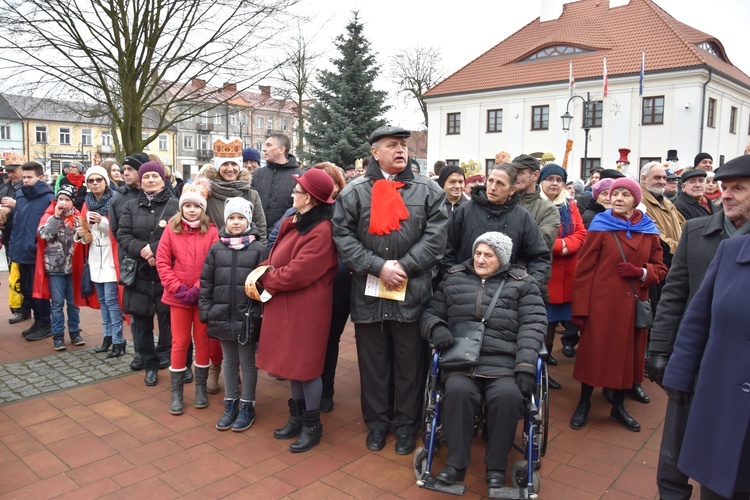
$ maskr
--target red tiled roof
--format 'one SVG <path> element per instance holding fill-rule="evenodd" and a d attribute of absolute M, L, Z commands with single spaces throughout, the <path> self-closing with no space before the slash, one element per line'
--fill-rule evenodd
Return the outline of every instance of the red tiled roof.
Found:
<path fill-rule="evenodd" d="M 537 18 L 429 90 L 424 97 L 429 97 L 555 82 L 568 82 L 569 62 L 573 61 L 573 74 L 576 81 L 593 78 L 601 78 L 603 71 L 603 57 L 607 56 L 608 77 L 640 73 L 641 51 L 646 51 L 646 73 L 654 71 L 701 66 L 709 66 L 750 89 L 750 77 L 731 64 L 720 41 L 713 37 L 676 20 L 650 0 L 631 0 L 629 4 L 610 9 L 608 0 L 582 0 L 563 5 L 563 13 L 558 19 L 542 22 Z M 546 47 L 557 44 L 575 46 L 595 51 L 588 53 L 530 61 L 522 60 Z M 697 47 L 701 42 L 711 42 L 717 46 L 725 61 Z"/>

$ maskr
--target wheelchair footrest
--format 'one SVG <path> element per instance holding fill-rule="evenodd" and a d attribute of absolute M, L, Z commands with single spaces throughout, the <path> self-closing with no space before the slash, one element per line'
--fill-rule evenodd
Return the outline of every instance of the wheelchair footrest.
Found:
<path fill-rule="evenodd" d="M 529 498 L 528 488 L 508 487 L 504 487 L 500 488 L 489 488 L 488 493 L 489 498 L 505 499 L 520 500 L 528 500 Z"/>
<path fill-rule="evenodd" d="M 435 477 L 430 477 L 425 480 L 423 485 L 421 486 L 422 488 L 440 492 L 459 496 L 463 496 L 465 494 L 466 486 L 462 484 L 458 484 L 450 485 L 437 480 Z"/>

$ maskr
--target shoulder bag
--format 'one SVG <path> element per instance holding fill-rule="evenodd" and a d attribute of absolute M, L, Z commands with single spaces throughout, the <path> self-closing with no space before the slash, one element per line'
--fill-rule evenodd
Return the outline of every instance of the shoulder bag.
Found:
<path fill-rule="evenodd" d="M 84 245 L 84 263 L 82 272 L 81 283 L 81 294 L 83 298 L 87 298 L 91 297 L 94 293 L 94 288 L 93 284 L 91 280 L 90 269 L 88 258 L 89 251 L 86 245 Z"/>
<path fill-rule="evenodd" d="M 137 260 L 127 254 L 122 260 L 120 266 L 120 272 L 118 282 L 121 285 L 125 287 L 130 287 L 134 285 L 137 277 Z M 164 205 L 164 206 L 157 220 L 160 221 L 165 211 L 168 204 L 168 200 Z M 150 233 L 153 236 L 155 229 Z"/>
<path fill-rule="evenodd" d="M 635 299 L 635 328 L 652 328 L 653 324 L 653 315 L 650 301 L 639 300 L 636 290 L 631 279 L 628 279 L 629 283 Z M 613 232 L 613 237 L 614 237 L 624 262 L 627 262 L 625 255 L 620 242 L 615 233 Z"/>
<path fill-rule="evenodd" d="M 442 352 L 440 356 L 439 365 L 440 368 L 449 371 L 471 369 L 478 365 L 481 348 L 487 320 L 491 314 L 495 307 L 506 281 L 504 278 L 499 285 L 484 315 L 480 321 L 469 321 L 458 324 L 454 328 L 454 343 L 452 347 Z"/>

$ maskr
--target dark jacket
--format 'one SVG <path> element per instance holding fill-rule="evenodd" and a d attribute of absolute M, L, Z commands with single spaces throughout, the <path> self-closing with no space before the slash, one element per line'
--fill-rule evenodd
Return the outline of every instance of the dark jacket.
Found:
<path fill-rule="evenodd" d="M 673 202 L 674 205 L 686 220 L 708 216 L 713 214 L 713 204 L 707 199 L 710 210 L 708 210 L 697 200 L 684 192 L 680 192 Z"/>
<path fill-rule="evenodd" d="M 671 354 L 682 318 L 688 306 L 699 289 L 709 265 L 714 257 L 720 242 L 728 237 L 724 229 L 724 214 L 722 209 L 710 217 L 703 217 L 686 222 L 669 270 L 656 311 L 649 347 L 650 353 Z"/>
<path fill-rule="evenodd" d="M 126 185 L 125 187 L 119 190 L 119 195 L 113 197 L 110 203 L 109 222 L 110 220 L 110 231 L 116 236 L 119 228 L 119 219 L 121 216 L 127 202 L 133 199 L 137 199 L 141 191 L 141 188 L 134 188 Z"/>
<path fill-rule="evenodd" d="M 446 198 L 445 204 L 447 215 L 448 213 L 449 219 L 457 209 L 469 200 L 462 195 L 456 203 L 452 203 Z"/>
<path fill-rule="evenodd" d="M 352 271 L 351 317 L 354 323 L 368 323 L 389 320 L 409 323 L 418 321 L 431 296 L 432 268 L 440 262 L 445 248 L 445 234 L 448 217 L 445 208 L 445 193 L 436 182 L 422 175 L 415 176 L 410 167 L 397 174 L 396 180 L 406 184 L 399 192 L 409 213 L 408 219 L 401 222 L 401 228 L 386 235 L 374 235 L 369 232 L 372 188 L 375 181 L 383 178 L 380 166 L 375 160 L 371 160 L 364 176 L 351 181 L 337 197 L 334 213 L 334 239 L 343 263 Z M 398 260 L 408 277 L 405 302 L 365 296 L 365 285 L 368 273 L 378 277 L 386 260 Z"/>
<path fill-rule="evenodd" d="M 141 191 L 137 199 L 130 200 L 125 206 L 120 220 L 117 238 L 121 259 L 126 255 L 136 260 L 136 280 L 133 286 L 124 288 L 123 309 L 125 313 L 152 317 L 155 312 L 167 312 L 168 308 L 161 300 L 163 288 L 156 269 L 140 256 L 140 252 L 148 243 L 155 257 L 161 236 L 169 220 L 178 210 L 178 200 L 172 197 L 170 190 L 165 189 L 149 201 L 145 192 Z"/>
<path fill-rule="evenodd" d="M 462 324 L 471 321 L 480 321 L 485 314 L 496 291 L 502 280 L 506 281 L 497 303 L 486 323 L 478 365 L 471 373 L 478 376 L 491 377 L 510 376 L 520 372 L 535 374 L 537 357 L 547 329 L 546 311 L 539 289 L 523 268 L 510 268 L 503 266 L 493 275 L 483 281 L 473 270 L 473 258 L 465 262 L 449 269 L 434 295 L 420 322 L 420 333 L 425 340 L 431 341 L 433 329 L 439 325 L 448 326 L 455 338 Z"/>
<path fill-rule="evenodd" d="M 602 205 L 594 201 L 593 201 L 587 205 L 590 207 L 584 212 L 582 212 L 581 216 L 585 227 L 587 230 L 591 222 L 596 215 L 605 211 L 607 209 Z M 579 204 L 579 210 L 583 209 Z"/>
<path fill-rule="evenodd" d="M 37 229 L 42 216 L 54 198 L 51 186 L 40 180 L 31 186 L 22 186 L 16 193 L 16 204 L 14 217 L 14 228 L 9 241 L 8 256 L 10 261 L 22 264 L 32 264 L 36 263 L 37 237 Z"/>
<path fill-rule="evenodd" d="M 449 224 L 446 251 L 441 266 L 445 270 L 472 257 L 472 247 L 476 238 L 488 231 L 499 231 L 510 237 L 514 243 L 510 263 L 525 265 L 530 276 L 535 279 L 540 288 L 545 285 L 549 275 L 551 257 L 550 250 L 535 220 L 526 209 L 517 204 L 517 198 L 512 197 L 504 205 L 495 205 L 488 200 L 485 186 L 475 186 L 472 191 L 472 200 L 459 208 L 453 216 Z"/>
<path fill-rule="evenodd" d="M 2 227 L 2 245 L 6 247 L 7 250 L 12 232 L 13 228 L 13 217 L 16 211 L 15 207 L 8 213 L 5 221 Z M 4 183 L 0 184 L 0 200 L 4 197 L 8 197 L 16 199 L 16 194 L 22 185 L 22 180 L 13 184 L 8 178 Z"/>
<path fill-rule="evenodd" d="M 292 192 L 296 185 L 296 180 L 292 177 L 293 173 L 302 176 L 303 172 L 294 156 L 289 154 L 286 164 L 267 163 L 266 167 L 257 169 L 253 174 L 252 187 L 257 191 L 261 198 L 266 221 L 266 227 L 272 227 L 282 216 L 286 210 L 292 206 Z"/>
<path fill-rule="evenodd" d="M 214 243 L 207 254 L 200 278 L 199 316 L 202 323 L 206 323 L 209 337 L 220 340 L 236 341 L 243 325 L 246 311 L 250 308 L 252 318 L 259 319 L 261 315 L 261 303 L 248 299 L 244 286 L 247 275 L 261 263 L 265 256 L 266 250 L 264 245 L 258 241 L 260 233 L 252 223 L 248 232 L 257 238 L 247 247 L 241 250 L 233 250 L 220 241 Z M 228 236 L 224 231 L 219 235 Z"/>
<path fill-rule="evenodd" d="M 548 200 L 541 198 L 540 194 L 541 190 L 537 184 L 536 192 L 530 193 L 519 193 L 518 204 L 528 211 L 537 224 L 544 238 L 548 248 L 551 252 L 556 240 L 560 225 L 560 215 L 556 206 Z"/>

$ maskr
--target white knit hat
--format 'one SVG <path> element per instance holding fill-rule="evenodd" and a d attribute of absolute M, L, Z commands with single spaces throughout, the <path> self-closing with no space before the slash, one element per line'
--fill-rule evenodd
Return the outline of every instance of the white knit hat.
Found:
<path fill-rule="evenodd" d="M 245 217 L 248 221 L 248 223 L 252 221 L 253 204 L 249 201 L 241 197 L 233 197 L 225 200 L 224 207 L 224 223 L 228 219 L 230 215 L 237 213 Z"/>
<path fill-rule="evenodd" d="M 214 156 L 213 161 L 214 167 L 218 173 L 221 165 L 227 162 L 233 162 L 237 165 L 239 170 L 241 170 L 243 165 L 242 152 L 242 141 L 238 138 L 233 138 L 230 140 L 226 140 L 218 137 L 213 144 Z"/>
<path fill-rule="evenodd" d="M 100 166 L 96 165 L 88 168 L 85 173 L 85 180 L 88 181 L 88 179 L 92 174 L 99 175 L 105 179 L 105 185 L 108 187 L 110 183 L 110 179 L 106 169 Z"/>
<path fill-rule="evenodd" d="M 501 265 L 508 264 L 512 255 L 513 245 L 511 238 L 504 234 L 499 232 L 490 231 L 479 236 L 475 241 L 472 248 L 472 253 L 475 253 L 478 245 L 482 243 L 486 244 L 492 248 L 499 260 Z"/>

